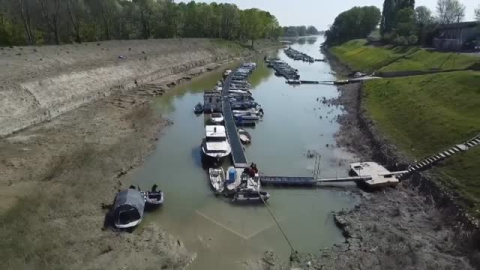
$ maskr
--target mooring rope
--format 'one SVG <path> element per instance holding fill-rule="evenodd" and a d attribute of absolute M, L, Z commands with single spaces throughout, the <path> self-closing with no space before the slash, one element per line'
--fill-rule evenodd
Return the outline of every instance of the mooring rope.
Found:
<path fill-rule="evenodd" d="M 278 227 L 286 240 L 290 247 L 292 252 L 295 251 L 295 250 L 292 244 L 284 231 L 280 225 L 278 221 L 268 205 L 261 195 L 259 190 L 258 193 L 258 194 L 260 198 L 264 204 L 267 208 L 267 209 Z"/>

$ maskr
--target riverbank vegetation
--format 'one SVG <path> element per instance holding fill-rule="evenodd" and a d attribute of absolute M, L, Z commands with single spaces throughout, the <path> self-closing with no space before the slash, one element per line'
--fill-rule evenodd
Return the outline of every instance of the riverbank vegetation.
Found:
<path fill-rule="evenodd" d="M 207 38 L 221 38 L 231 40 L 253 40 L 267 38 L 278 38 L 283 31 L 274 15 L 258 9 L 251 9 L 241 10 L 234 4 L 200 3 L 193 2 L 187 3 L 176 3 L 172 0 L 47 0 L 0 0 L 0 46 L 55 44 L 116 39 L 138 39 L 184 37 Z"/>
<path fill-rule="evenodd" d="M 282 32 L 284 37 L 294 37 L 310 35 L 317 35 L 320 33 L 315 26 L 287 26 L 286 27 L 282 27 Z"/>
<path fill-rule="evenodd" d="M 368 7 L 355 7 L 338 15 L 333 24 L 325 33 L 326 41 L 325 39 L 325 44 L 332 45 L 340 44 L 349 40 L 362 38 L 366 38 L 377 26 L 381 16 L 380 10 L 376 7 L 370 6 Z"/>
<path fill-rule="evenodd" d="M 378 71 L 383 72 L 406 71 L 421 71 L 444 70 L 465 69 L 470 67 L 477 63 L 480 63 L 480 57 L 461 54 L 454 52 L 450 53 L 431 51 L 415 46 L 395 46 L 391 45 L 379 46 L 373 46 L 367 45 L 367 40 L 362 39 L 358 40 L 352 40 L 337 46 L 332 47 L 331 51 L 338 57 L 340 61 L 347 65 L 352 69 L 365 72 L 373 72 Z"/>
<path fill-rule="evenodd" d="M 349 24 L 351 18 L 356 18 L 348 13 L 339 15 L 327 36 L 331 41 L 329 49 L 340 61 L 354 71 L 397 74 L 403 76 L 398 78 L 374 80 L 364 82 L 363 106 L 366 114 L 375 124 L 379 131 L 413 162 L 446 149 L 454 144 L 467 140 L 480 133 L 480 73 L 477 69 L 480 65 L 480 57 L 456 52 L 442 52 L 426 49 L 419 46 L 426 43 L 427 37 L 436 24 L 449 24 L 462 21 L 466 9 L 456 0 L 438 0 L 436 18 L 428 8 L 420 6 L 415 9 L 415 1 L 409 0 L 394 1 L 385 0 L 380 25 L 380 40 L 352 39 L 355 34 L 348 34 L 348 41 L 333 35 L 339 22 Z M 480 173 L 480 148 L 475 148 L 445 161 L 442 165 L 435 168 L 439 180 L 446 186 L 457 192 L 476 216 L 480 218 L 480 188 L 476 182 Z M 432 74 L 417 76 L 407 76 L 410 71 L 418 75 L 418 72 L 437 72 Z M 366 33 L 361 34 L 366 37 Z"/>
<path fill-rule="evenodd" d="M 419 160 L 430 155 L 473 137 L 480 132 L 480 87 L 480 73 L 472 71 L 455 72 L 370 81 L 365 83 L 364 103 L 367 114 L 373 119 L 377 127 L 394 143 L 413 160 Z M 476 147 L 447 160 L 438 170 L 441 174 L 440 180 L 459 193 L 470 203 L 470 207 L 479 207 L 474 204 L 480 202 L 480 187 L 477 182 L 480 174 L 480 148 Z"/>

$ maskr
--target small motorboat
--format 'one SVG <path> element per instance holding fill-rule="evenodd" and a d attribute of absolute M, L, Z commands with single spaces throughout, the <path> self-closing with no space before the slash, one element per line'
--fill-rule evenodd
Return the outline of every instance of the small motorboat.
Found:
<path fill-rule="evenodd" d="M 224 191 L 225 185 L 225 181 L 226 179 L 224 170 L 220 167 L 221 168 L 210 168 L 209 171 L 209 176 L 212 188 L 218 193 L 222 193 Z"/>
<path fill-rule="evenodd" d="M 219 124 L 223 123 L 224 119 L 223 115 L 220 113 L 212 113 L 210 119 L 213 124 Z"/>
<path fill-rule="evenodd" d="M 243 95 L 250 96 L 253 94 L 250 91 L 246 90 L 247 91 L 241 90 L 229 90 L 229 94 L 238 95 Z"/>
<path fill-rule="evenodd" d="M 263 191 L 242 190 L 241 190 L 234 194 L 233 202 L 240 203 L 246 202 L 249 203 L 256 203 L 263 202 L 267 201 L 270 197 L 270 193 Z"/>
<path fill-rule="evenodd" d="M 144 194 L 146 205 L 147 206 L 151 207 L 153 206 L 154 207 L 162 205 L 164 201 L 164 196 L 162 191 L 157 189 L 158 186 L 156 184 L 152 187 L 151 191 L 143 192 Z"/>
<path fill-rule="evenodd" d="M 202 104 L 200 103 L 198 103 L 194 108 L 194 112 L 195 114 L 199 114 L 203 113 L 204 109 Z"/>
<path fill-rule="evenodd" d="M 235 119 L 239 121 L 245 120 L 256 121 L 260 120 L 260 118 L 259 116 L 254 114 L 246 115 L 238 114 L 234 114 Z"/>
<path fill-rule="evenodd" d="M 251 136 L 246 130 L 242 129 L 238 129 L 238 133 L 240 140 L 243 144 L 250 144 L 251 142 Z"/>

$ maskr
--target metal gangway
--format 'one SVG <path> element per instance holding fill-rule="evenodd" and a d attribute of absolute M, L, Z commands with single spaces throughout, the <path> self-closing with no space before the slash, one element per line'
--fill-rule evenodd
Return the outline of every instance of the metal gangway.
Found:
<path fill-rule="evenodd" d="M 236 71 L 230 73 L 224 82 L 224 85 L 222 91 L 222 111 L 224 118 L 226 133 L 231 146 L 231 154 L 233 163 L 235 167 L 240 168 L 248 167 L 248 162 L 242 145 L 238 134 L 236 125 L 235 121 L 228 97 L 232 78 Z"/>

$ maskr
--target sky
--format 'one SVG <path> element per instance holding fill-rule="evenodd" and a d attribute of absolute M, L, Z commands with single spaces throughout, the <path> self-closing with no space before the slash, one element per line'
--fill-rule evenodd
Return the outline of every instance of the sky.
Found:
<path fill-rule="evenodd" d="M 326 30 L 331 25 L 338 14 L 355 6 L 368 6 L 373 5 L 382 9 L 383 4 L 383 0 L 204 0 L 199 2 L 220 2 L 236 4 L 240 9 L 257 8 L 268 11 L 276 16 L 281 26 L 300 25 L 313 25 L 320 30 Z M 474 17 L 474 9 L 480 5 L 480 0 L 459 0 L 466 8 L 465 21 L 471 21 Z M 422 5 L 426 6 L 435 12 L 437 0 L 416 0 L 416 6 Z M 182 1 L 185 2 L 190 2 L 190 0 L 176 0 L 176 2 Z"/>

